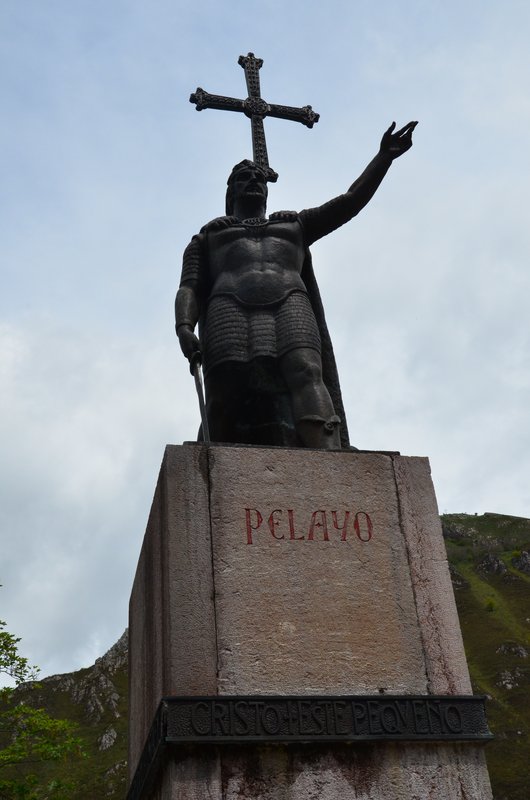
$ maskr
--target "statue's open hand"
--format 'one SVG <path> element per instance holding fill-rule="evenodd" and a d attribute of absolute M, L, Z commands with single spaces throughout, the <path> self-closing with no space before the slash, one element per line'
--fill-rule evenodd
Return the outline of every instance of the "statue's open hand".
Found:
<path fill-rule="evenodd" d="M 396 125 L 394 121 L 383 136 L 381 142 L 380 152 L 388 155 L 393 159 L 397 158 L 411 148 L 412 144 L 412 133 L 417 124 L 417 121 L 412 121 L 394 133 Z"/>
<path fill-rule="evenodd" d="M 180 325 L 177 332 L 181 349 L 186 358 L 191 362 L 194 357 L 200 357 L 201 353 L 201 349 L 199 340 L 189 325 Z"/>

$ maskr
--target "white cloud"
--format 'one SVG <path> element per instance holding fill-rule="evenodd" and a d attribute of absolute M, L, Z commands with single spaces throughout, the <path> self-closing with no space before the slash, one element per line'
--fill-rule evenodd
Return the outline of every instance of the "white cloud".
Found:
<path fill-rule="evenodd" d="M 24 636 L 29 631 L 31 657 L 49 670 L 71 658 L 74 665 L 81 666 L 75 653 L 86 654 L 87 625 L 98 643 L 103 637 L 108 645 L 126 624 L 126 602 L 165 442 L 193 438 L 199 421 L 191 379 L 181 374 L 185 383 L 177 385 L 176 346 L 164 348 L 153 342 L 110 341 L 34 318 L 23 328 L 5 324 L 1 330 L 0 437 L 3 443 L 0 465 L 0 487 L 2 516 L 5 611 L 10 626 Z M 56 629 L 53 656 L 47 646 L 51 626 Z M 24 598 L 23 607 L 16 603 L 16 588 Z"/>

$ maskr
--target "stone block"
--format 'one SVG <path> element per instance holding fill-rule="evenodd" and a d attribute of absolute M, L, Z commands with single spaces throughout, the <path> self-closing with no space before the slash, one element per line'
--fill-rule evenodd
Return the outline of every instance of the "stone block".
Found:
<path fill-rule="evenodd" d="M 160 698 L 172 695 L 238 695 L 471 694 L 471 689 L 428 461 L 385 453 L 327 452 L 295 449 L 191 444 L 167 447 L 132 591 L 130 609 L 130 778 L 134 774 Z M 447 800 L 492 800 L 482 747 L 474 743 L 380 743 L 360 744 L 206 746 L 171 750 L 148 800 L 195 800 L 199 798 L 271 800 L 411 800 L 443 797 Z"/>

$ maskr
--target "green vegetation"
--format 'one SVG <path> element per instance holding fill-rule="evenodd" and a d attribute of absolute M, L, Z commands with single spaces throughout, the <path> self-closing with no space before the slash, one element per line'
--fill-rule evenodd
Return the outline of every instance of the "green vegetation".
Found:
<path fill-rule="evenodd" d="M 48 677 L 35 686 L 26 684 L 17 691 L 18 699 L 24 698 L 27 703 L 45 708 L 54 717 L 68 719 L 80 731 L 83 741 L 84 758 L 73 764 L 62 761 L 52 765 L 42 765 L 39 774 L 63 782 L 70 780 L 71 784 L 63 800 L 123 800 L 126 792 L 127 708 L 127 643 L 125 633 L 117 644 L 91 667 L 72 673 Z"/>
<path fill-rule="evenodd" d="M 530 552 L 530 520 L 495 514 L 476 516 L 460 514 L 441 516 L 448 556 L 452 571 L 455 595 L 474 692 L 488 695 L 487 711 L 490 727 L 496 738 L 485 748 L 495 800 L 528 800 L 530 777 L 529 755 L 530 747 L 530 574 L 525 571 L 524 554 Z"/>
<path fill-rule="evenodd" d="M 18 653 L 18 644 L 20 640 L 5 630 L 5 623 L 0 620 L 0 673 L 12 679 L 16 686 L 0 688 L 0 799 L 5 800 L 69 800 L 76 784 L 67 773 L 63 780 L 57 776 L 57 765 L 61 762 L 71 767 L 73 757 L 82 755 L 80 740 L 74 736 L 75 727 L 71 722 L 51 716 L 41 708 L 22 702 L 16 691 L 16 687 L 30 680 L 32 688 L 36 686 L 37 668 L 29 666 L 27 659 Z"/>

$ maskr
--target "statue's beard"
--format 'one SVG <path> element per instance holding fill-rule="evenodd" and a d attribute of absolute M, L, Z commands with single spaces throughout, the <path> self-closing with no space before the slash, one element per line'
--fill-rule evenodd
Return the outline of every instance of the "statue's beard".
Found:
<path fill-rule="evenodd" d="M 242 196 L 239 206 L 247 212 L 245 216 L 254 216 L 262 212 L 264 213 L 266 206 L 266 199 L 262 193 L 258 191 L 254 192 L 250 191 Z"/>

